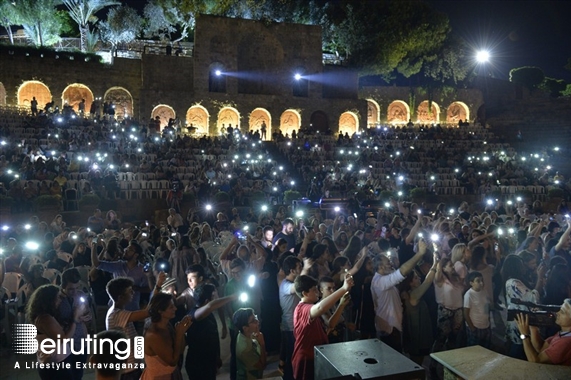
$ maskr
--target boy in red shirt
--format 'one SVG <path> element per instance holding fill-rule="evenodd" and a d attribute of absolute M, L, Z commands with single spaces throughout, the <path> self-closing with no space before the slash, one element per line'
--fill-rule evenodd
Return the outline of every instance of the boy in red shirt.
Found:
<path fill-rule="evenodd" d="M 314 278 L 304 275 L 299 275 L 295 281 L 295 290 L 301 301 L 296 307 L 294 313 L 294 331 L 295 343 L 292 358 L 293 373 L 295 380 L 308 380 L 314 378 L 314 347 L 318 345 L 328 344 L 328 340 L 324 323 L 321 315 L 329 311 L 341 298 L 345 293 L 349 292 L 354 283 L 353 279 L 351 275 L 346 276 L 342 287 L 318 302 L 320 294 L 318 288 L 318 282 Z"/>

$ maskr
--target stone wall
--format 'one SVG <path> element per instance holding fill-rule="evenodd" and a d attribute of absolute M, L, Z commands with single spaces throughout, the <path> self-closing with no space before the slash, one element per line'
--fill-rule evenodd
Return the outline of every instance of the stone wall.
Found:
<path fill-rule="evenodd" d="M 412 115 L 412 121 L 416 123 L 419 104 L 428 100 L 428 95 L 424 89 L 420 88 L 401 87 L 393 86 L 372 86 L 362 88 L 359 94 L 361 99 L 372 99 L 378 104 L 380 111 L 380 123 L 386 123 L 388 118 L 388 111 L 389 105 L 395 101 L 403 101 L 408 107 Z M 436 104 L 439 111 L 439 123 L 446 123 L 447 110 L 450 105 L 455 102 L 460 102 L 466 105 L 469 111 L 469 117 L 470 121 L 475 120 L 481 107 L 485 104 L 482 92 L 478 89 L 453 89 L 448 91 L 434 91 L 432 102 Z"/>
<path fill-rule="evenodd" d="M 129 91 L 133 98 L 135 115 L 139 113 L 141 82 L 141 60 L 115 59 L 114 65 L 107 65 L 92 61 L 88 62 L 68 59 L 68 58 L 52 56 L 48 57 L 3 54 L 0 58 L 0 82 L 4 85 L 6 92 L 6 105 L 18 105 L 17 97 L 20 86 L 27 81 L 36 80 L 46 85 L 49 89 L 55 105 L 62 108 L 62 94 L 68 85 L 78 83 L 85 85 L 90 89 L 95 97 L 103 97 L 107 90 L 113 87 L 121 87 Z"/>

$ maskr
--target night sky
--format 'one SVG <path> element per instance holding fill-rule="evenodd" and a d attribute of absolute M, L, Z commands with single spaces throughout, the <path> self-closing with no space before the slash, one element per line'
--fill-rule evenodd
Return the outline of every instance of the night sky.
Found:
<path fill-rule="evenodd" d="M 571 55 L 571 0 L 519 0 L 515 1 L 505 0 L 425 0 L 437 10 L 447 14 L 451 22 L 453 32 L 463 38 L 476 50 L 486 46 L 490 51 L 491 56 L 488 69 L 494 77 L 507 79 L 511 68 L 524 66 L 537 66 L 542 68 L 547 76 L 571 82 L 571 71 L 563 69 Z M 142 11 L 145 0 L 124 0 L 124 2 Z"/>
<path fill-rule="evenodd" d="M 510 68 L 525 66 L 537 66 L 543 69 L 546 76 L 571 82 L 571 71 L 563 69 L 571 55 L 571 1 L 562 0 L 556 1 L 537 1 L 521 0 L 517 1 L 497 0 L 493 1 L 449 0 L 427 0 L 435 9 L 448 14 L 454 33 L 461 35 L 476 51 L 480 46 L 489 48 L 491 56 L 490 61 L 490 70 L 495 77 L 507 79 Z"/>

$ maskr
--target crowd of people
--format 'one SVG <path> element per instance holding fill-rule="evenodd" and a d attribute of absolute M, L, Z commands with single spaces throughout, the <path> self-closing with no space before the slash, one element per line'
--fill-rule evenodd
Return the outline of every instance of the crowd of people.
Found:
<path fill-rule="evenodd" d="M 425 206 L 405 201 L 396 194 L 370 216 L 358 208 L 340 208 L 334 213 L 311 207 L 302 209 L 280 204 L 280 194 L 296 185 L 282 165 L 268 155 L 254 135 L 229 134 L 214 138 L 189 138 L 172 129 L 163 134 L 151 133 L 143 127 L 110 119 L 90 120 L 68 116 L 58 125 L 57 117 L 22 142 L 20 132 L 2 129 L 2 178 L 7 194 L 17 197 L 26 192 L 13 190 L 20 182 L 38 180 L 43 175 L 63 178 L 61 188 L 68 186 L 74 173 L 86 173 L 91 191 L 110 197 L 108 185 L 95 179 L 124 172 L 116 168 L 138 167 L 137 173 L 164 178 L 207 200 L 215 190 L 226 190 L 234 206 L 249 205 L 249 194 L 257 190 L 277 204 L 259 208 L 221 210 L 211 219 L 193 205 L 186 218 L 173 206 L 165 220 L 153 221 L 151 209 L 147 221 L 123 222 L 117 212 L 96 210 L 82 225 L 67 225 L 62 214 L 44 222 L 35 216 L 18 226 L 2 226 L 2 281 L 18 278 L 17 288 L 5 293 L 5 302 L 14 303 L 19 314 L 38 327 L 38 339 L 73 338 L 74 345 L 103 323 L 107 331 L 118 331 L 114 339 L 144 337 L 144 363 L 131 353 L 120 365 L 122 379 L 182 378 L 184 371 L 190 379 L 214 379 L 221 365 L 221 345 L 230 345 L 230 379 L 261 379 L 270 354 L 279 355 L 279 367 L 284 379 L 313 379 L 314 346 L 376 337 L 429 370 L 433 378 L 441 377 L 437 364 L 426 355 L 443 350 L 478 344 L 519 359 L 571 366 L 571 223 L 565 201 L 552 213 L 521 200 L 508 203 L 494 202 L 481 208 L 474 204 Z M 460 159 L 463 143 L 488 145 L 468 130 L 411 130 L 379 127 L 360 135 L 338 137 L 300 134 L 294 139 L 280 138 L 277 144 L 309 185 L 309 195 L 322 197 L 349 196 L 366 188 L 374 200 L 382 190 L 404 191 L 417 165 L 425 175 L 435 174 L 457 162 L 467 188 L 488 190 L 477 170 L 487 173 L 491 164 L 500 183 L 522 185 L 546 175 L 546 185 L 566 187 L 563 177 L 556 184 L 549 169 L 527 171 L 515 153 L 483 150 Z M 537 328 L 528 303 L 561 306 L 551 324 Z M 84 373 L 73 364 L 69 370 L 38 369 L 41 379 L 81 379 Z M 87 355 L 69 353 L 65 355 L 37 355 L 40 363 L 87 363 Z M 493 339 L 492 327 L 505 326 L 505 338 Z M 369 168 L 390 169 L 388 181 Z M 357 159 L 340 157 L 351 150 Z M 96 313 L 99 305 L 106 313 Z"/>

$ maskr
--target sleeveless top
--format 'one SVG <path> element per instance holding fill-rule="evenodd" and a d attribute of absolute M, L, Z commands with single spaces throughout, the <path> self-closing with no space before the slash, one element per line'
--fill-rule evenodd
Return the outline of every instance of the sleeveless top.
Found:
<path fill-rule="evenodd" d="M 172 374 L 176 368 L 176 366 L 171 366 L 167 364 L 157 355 L 153 356 L 145 356 L 145 363 L 146 365 L 141 377 L 140 380 L 171 380 Z"/>
<path fill-rule="evenodd" d="M 435 284 L 435 289 L 436 299 L 437 303 L 447 309 L 454 310 L 459 309 L 463 307 L 463 288 L 455 285 L 450 282 L 446 277 L 441 287 Z"/>
<path fill-rule="evenodd" d="M 44 353 L 40 350 L 40 346 L 43 340 L 48 339 L 48 336 L 38 330 L 36 338 L 38 342 L 37 359 L 39 363 L 58 363 L 64 361 L 71 353 L 71 347 L 69 341 L 65 344 L 67 345 L 61 347 L 62 353 L 58 354 L 56 349 L 52 354 L 48 354 Z M 39 320 L 47 315 L 44 314 L 37 317 L 33 324 L 37 326 Z"/>

